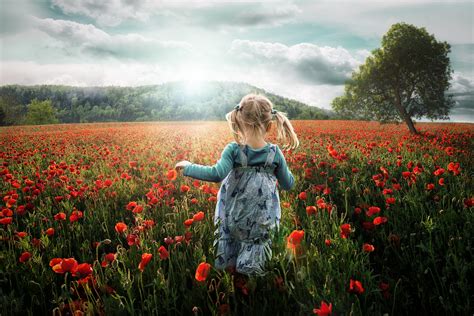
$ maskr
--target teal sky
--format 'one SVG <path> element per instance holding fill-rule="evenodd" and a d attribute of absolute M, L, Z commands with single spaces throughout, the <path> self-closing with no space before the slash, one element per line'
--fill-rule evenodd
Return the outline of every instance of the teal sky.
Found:
<path fill-rule="evenodd" d="M 0 0 L 0 84 L 61 84 L 86 86 L 159 84 L 167 81 L 187 80 L 193 88 L 199 88 L 199 83 L 206 80 L 223 80 L 247 82 L 275 93 L 329 109 L 331 100 L 343 92 L 343 83 L 350 75 L 380 43 L 381 38 L 393 23 L 406 22 L 425 28 L 439 40 L 446 41 L 452 45 L 451 60 L 454 71 L 451 90 L 456 95 L 457 105 L 452 114 L 453 120 L 474 121 L 474 50 L 473 27 L 474 5 L 472 1 L 387 0 L 383 1 L 343 0 L 285 1 L 222 1 L 82 0 Z"/>

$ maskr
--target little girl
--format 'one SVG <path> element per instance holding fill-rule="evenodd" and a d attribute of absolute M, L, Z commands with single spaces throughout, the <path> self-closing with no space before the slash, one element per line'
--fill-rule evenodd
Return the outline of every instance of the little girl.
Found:
<path fill-rule="evenodd" d="M 271 127 L 273 118 L 276 120 L 277 138 L 287 143 L 283 147 L 295 148 L 299 146 L 299 141 L 290 122 L 284 113 L 274 110 L 271 101 L 262 95 L 250 94 L 243 97 L 234 110 L 226 114 L 226 118 L 234 135 L 235 141 L 228 144 L 223 151 L 220 160 L 213 166 L 205 166 L 183 161 L 176 164 L 175 169 L 183 169 L 183 175 L 202 180 L 222 183 L 218 193 L 214 221 L 216 226 L 214 248 L 217 244 L 215 265 L 216 269 L 234 269 L 241 274 L 252 275 L 264 275 L 265 262 L 271 258 L 272 233 L 278 228 L 281 216 L 280 202 L 277 187 L 277 180 L 280 187 L 286 191 L 294 186 L 294 178 L 287 166 L 284 156 L 277 145 L 266 142 L 265 138 Z"/>

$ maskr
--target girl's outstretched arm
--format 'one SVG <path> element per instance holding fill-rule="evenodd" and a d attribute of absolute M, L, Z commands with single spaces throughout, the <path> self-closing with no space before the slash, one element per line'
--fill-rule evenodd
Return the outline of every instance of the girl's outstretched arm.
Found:
<path fill-rule="evenodd" d="M 234 160 L 233 156 L 234 144 L 230 142 L 224 149 L 221 154 L 221 158 L 219 160 L 216 164 L 212 166 L 208 166 L 191 163 L 184 166 L 183 171 L 183 175 L 186 176 L 205 181 L 216 182 L 220 182 L 226 177 L 233 167 Z"/>
<path fill-rule="evenodd" d="M 279 186 L 284 190 L 289 190 L 293 187 L 294 183 L 294 177 L 288 167 L 284 156 L 279 147 L 277 145 L 277 157 L 276 161 L 278 165 L 275 171 L 276 176 L 278 180 Z"/>

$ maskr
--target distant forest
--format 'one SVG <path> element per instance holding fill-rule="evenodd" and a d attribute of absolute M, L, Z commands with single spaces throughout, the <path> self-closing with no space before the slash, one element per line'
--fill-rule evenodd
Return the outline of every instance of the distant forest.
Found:
<path fill-rule="evenodd" d="M 78 87 L 51 85 L 31 86 L 9 85 L 0 87 L 0 125 L 13 125 L 24 124 L 29 105 L 35 98 L 39 101 L 51 100 L 58 120 L 62 123 L 130 121 L 201 120 L 223 120 L 226 112 L 231 111 L 244 95 L 251 92 L 265 94 L 274 104 L 276 109 L 287 113 L 290 119 L 330 119 L 335 118 L 333 112 L 304 104 L 300 102 L 269 93 L 263 90 L 244 83 L 226 82 L 211 82 L 201 83 L 197 86 L 184 82 L 172 82 L 159 85 L 132 87 Z"/>

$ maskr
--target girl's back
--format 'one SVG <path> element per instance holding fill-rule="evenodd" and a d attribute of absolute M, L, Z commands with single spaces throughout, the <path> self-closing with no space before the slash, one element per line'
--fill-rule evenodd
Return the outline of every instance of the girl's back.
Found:
<path fill-rule="evenodd" d="M 233 168 L 223 182 L 219 191 L 215 217 L 215 223 L 218 227 L 215 232 L 216 238 L 214 244 L 217 248 L 215 266 L 222 269 L 234 266 L 238 272 L 246 274 L 264 274 L 264 264 L 271 256 L 271 233 L 274 228 L 278 227 L 281 216 L 280 204 L 277 187 L 277 179 L 275 173 L 276 166 L 274 162 L 277 150 L 275 144 L 268 144 L 261 150 L 253 151 L 251 158 L 257 162 L 261 162 L 264 158 L 263 164 L 259 163 L 248 165 L 250 148 L 246 146 L 238 146 L 239 166 Z"/>

